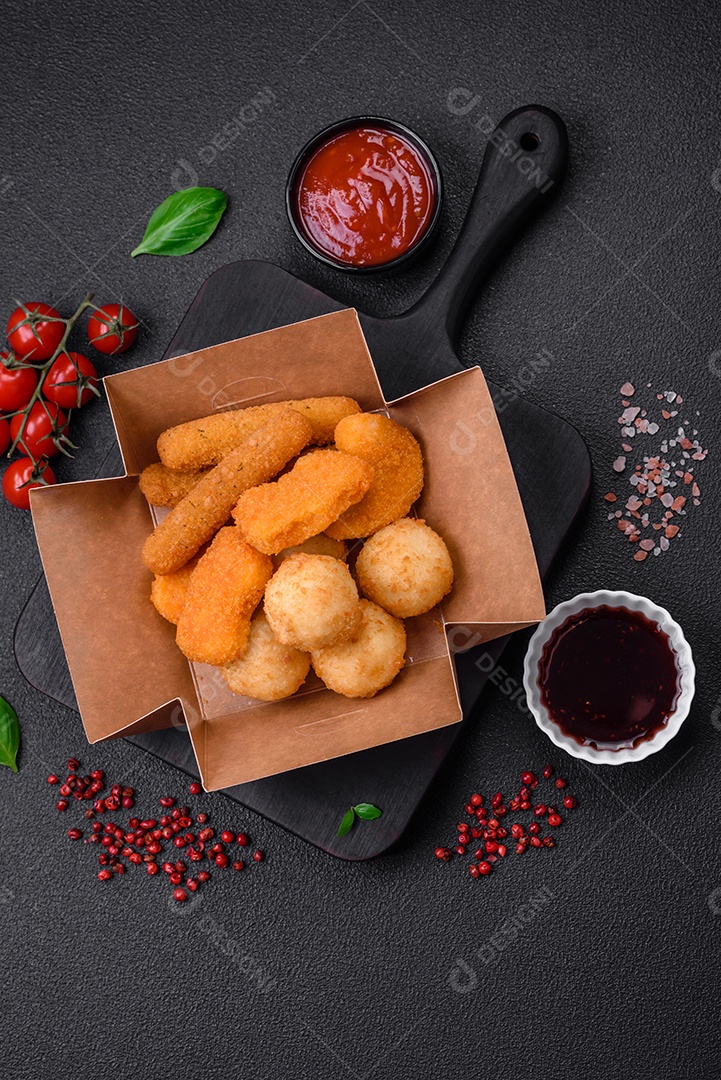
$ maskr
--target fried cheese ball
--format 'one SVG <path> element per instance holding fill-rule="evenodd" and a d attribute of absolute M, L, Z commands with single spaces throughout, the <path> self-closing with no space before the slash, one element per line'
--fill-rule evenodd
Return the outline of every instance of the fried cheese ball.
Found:
<path fill-rule="evenodd" d="M 206 471 L 181 472 L 169 469 L 161 463 L 154 463 L 144 469 L 139 476 L 139 487 L 149 504 L 160 507 L 174 507 L 191 491 L 202 477 L 206 475 Z"/>
<path fill-rule="evenodd" d="M 274 418 L 255 432 L 205 475 L 157 527 L 147 539 L 142 550 L 143 561 L 155 574 L 166 574 L 180 568 L 227 521 L 241 493 L 274 477 L 312 438 L 310 424 L 296 412 L 289 409 L 280 409 Z"/>
<path fill-rule="evenodd" d="M 335 540 L 322 533 L 316 536 L 312 537 L 300 544 L 285 548 L 272 557 L 277 569 L 284 560 L 294 554 L 301 553 L 310 554 L 325 555 L 344 560 L 347 553 L 346 545 L 343 541 Z"/>
<path fill-rule="evenodd" d="M 166 575 L 157 575 L 151 585 L 151 600 L 159 614 L 168 621 L 177 625 L 183 610 L 192 574 L 198 562 L 198 557 L 195 557 L 178 570 Z"/>
<path fill-rule="evenodd" d="M 422 614 L 434 608 L 453 587 L 454 572 L 451 556 L 443 539 L 421 519 L 403 518 L 379 531 L 365 542 L 356 562 L 356 575 L 362 593 L 394 616 L 404 618 Z"/>
<path fill-rule="evenodd" d="M 339 451 L 355 455 L 372 465 L 374 472 L 373 482 L 363 499 L 339 516 L 339 520 L 328 527 L 328 535 L 337 539 L 354 539 L 369 536 L 398 518 L 405 516 L 422 491 L 424 480 L 424 469 L 421 448 L 410 431 L 383 415 L 372 413 L 360 413 L 340 420 L 335 432 L 335 444 Z"/>
<path fill-rule="evenodd" d="M 314 670 L 329 689 L 344 696 L 354 698 L 370 698 L 392 682 L 405 664 L 406 634 L 403 623 L 370 601 L 361 599 L 361 624 L 351 639 L 344 643 L 312 651 L 311 660 Z"/>
<path fill-rule="evenodd" d="M 370 487 L 374 474 L 373 467 L 358 457 L 326 448 L 299 458 L 291 470 L 274 482 L 254 487 L 241 495 L 233 512 L 236 523 L 246 541 L 258 550 L 270 554 L 276 554 L 286 547 L 297 545 L 322 532 L 351 506 L 362 499 Z"/>
<path fill-rule="evenodd" d="M 243 656 L 222 668 L 223 677 L 232 692 L 264 701 L 276 701 L 290 696 L 296 692 L 306 679 L 310 666 L 310 657 L 308 653 L 277 641 L 263 611 L 255 615 L 251 623 L 247 650 Z"/>
<path fill-rule="evenodd" d="M 265 615 L 278 641 L 308 651 L 347 641 L 360 625 L 361 613 L 357 588 L 345 563 L 331 556 L 301 554 L 287 557 L 268 583 L 265 594 Z"/>
<path fill-rule="evenodd" d="M 361 411 L 357 401 L 347 397 L 325 397 L 293 400 L 221 412 L 168 429 L 159 436 L 157 446 L 160 459 L 169 469 L 185 471 L 202 469 L 219 463 L 223 457 L 239 446 L 260 427 L 274 420 L 280 409 L 292 409 L 304 417 L 312 428 L 311 441 L 317 445 L 331 444 L 336 425 L 342 417 Z"/>
<path fill-rule="evenodd" d="M 222 666 L 243 655 L 247 647 L 251 617 L 262 596 L 273 569 L 271 560 L 246 544 L 235 526 L 221 528 L 198 563 L 192 575 L 176 633 L 176 643 L 189 660 L 218 666 Z"/>

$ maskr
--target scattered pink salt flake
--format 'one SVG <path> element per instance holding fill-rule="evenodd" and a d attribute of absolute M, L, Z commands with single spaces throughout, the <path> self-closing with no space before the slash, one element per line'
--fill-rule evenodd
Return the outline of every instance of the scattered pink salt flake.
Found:
<path fill-rule="evenodd" d="M 630 401 L 625 399 L 623 401 L 622 399 L 622 404 L 624 407 L 628 407 L 630 405 Z"/>
<path fill-rule="evenodd" d="M 679 404 L 683 403 L 684 400 L 682 396 L 678 395 L 676 397 L 676 403 Z"/>
<path fill-rule="evenodd" d="M 674 391 L 669 391 L 665 393 L 666 400 L 670 403 L 674 403 L 677 395 Z"/>
<path fill-rule="evenodd" d="M 659 393 L 659 394 L 656 395 L 658 400 L 663 400 L 664 395 Z"/>
<path fill-rule="evenodd" d="M 676 475 L 683 476 L 684 483 L 687 484 L 691 483 L 693 479 L 693 474 L 690 472 L 685 472 L 683 475 L 679 470 Z"/>
<path fill-rule="evenodd" d="M 626 463 L 626 458 L 623 456 L 619 456 L 613 463 L 612 467 L 614 471 L 620 473 L 625 469 Z"/>
<path fill-rule="evenodd" d="M 641 500 L 635 495 L 629 498 L 626 504 L 626 508 L 632 511 L 637 510 L 642 504 Z"/>
<path fill-rule="evenodd" d="M 604 499 L 611 504 L 617 500 L 617 496 L 611 492 L 609 492 L 604 495 Z"/>
<path fill-rule="evenodd" d="M 625 397 L 631 397 L 635 392 L 635 388 L 632 383 L 626 381 L 620 389 L 621 395 Z"/>
<path fill-rule="evenodd" d="M 693 448 L 693 443 L 687 438 L 683 434 L 683 429 L 679 429 L 679 433 L 682 437 L 679 442 L 679 444 L 684 450 L 688 450 Z"/>
<path fill-rule="evenodd" d="M 671 413 L 663 408 L 662 413 L 663 418 L 667 420 L 671 418 Z"/>
<path fill-rule="evenodd" d="M 639 548 L 646 552 L 653 550 L 654 546 L 654 541 L 651 539 L 645 539 L 640 541 Z"/>
<path fill-rule="evenodd" d="M 643 550 L 637 550 L 633 556 L 634 560 L 639 562 L 644 561 L 647 557 L 647 551 Z"/>
<path fill-rule="evenodd" d="M 618 510 L 614 512 L 613 517 L 618 518 L 622 517 L 622 510 Z"/>
<path fill-rule="evenodd" d="M 650 422 L 647 427 L 647 433 L 652 435 L 657 433 L 659 429 L 659 425 L 654 422 Z"/>
<path fill-rule="evenodd" d="M 625 409 L 622 415 L 623 421 L 628 424 L 629 424 L 639 415 L 640 411 L 640 407 L 635 406 Z"/>
<path fill-rule="evenodd" d="M 625 452 L 630 453 L 632 450 L 632 446 L 629 444 L 624 444 L 626 443 L 622 444 L 622 448 Z"/>
<path fill-rule="evenodd" d="M 687 499 L 683 496 L 677 496 L 673 501 L 671 505 L 672 509 L 677 512 L 684 508 Z"/>
<path fill-rule="evenodd" d="M 665 536 L 670 539 L 676 536 L 679 531 L 679 526 L 675 525 L 667 525 L 665 529 Z"/>
<path fill-rule="evenodd" d="M 662 504 L 666 507 L 671 507 L 673 503 L 673 496 L 669 493 L 665 493 L 660 497 Z"/>
<path fill-rule="evenodd" d="M 700 502 L 701 500 L 697 498 L 694 498 L 693 501 L 693 505 L 698 506 L 700 505 Z"/>
<path fill-rule="evenodd" d="M 660 550 L 665 551 L 669 549 L 669 540 L 664 536 L 660 538 L 659 543 Z"/>
<path fill-rule="evenodd" d="M 700 491 L 699 487 L 697 483 L 693 483 L 692 490 L 692 495 L 696 497 L 700 497 Z"/>
<path fill-rule="evenodd" d="M 707 455 L 707 451 L 702 451 L 704 452 L 699 452 L 695 453 L 691 456 L 693 460 L 704 460 Z"/>
<path fill-rule="evenodd" d="M 635 435 L 635 428 L 630 426 L 626 426 L 621 429 L 622 434 L 629 438 L 633 438 Z"/>
<path fill-rule="evenodd" d="M 645 433 L 649 425 L 647 420 L 641 418 L 637 418 L 634 422 L 636 426 L 640 432 Z"/>
<path fill-rule="evenodd" d="M 663 526 L 659 523 L 652 523 L 652 528 L 657 531 L 661 529 L 662 529 Z"/>

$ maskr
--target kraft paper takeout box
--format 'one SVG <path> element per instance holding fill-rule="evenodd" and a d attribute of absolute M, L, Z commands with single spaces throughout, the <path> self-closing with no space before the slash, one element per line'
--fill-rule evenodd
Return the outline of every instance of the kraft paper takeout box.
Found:
<path fill-rule="evenodd" d="M 90 742 L 187 722 L 204 786 L 209 790 L 249 781 L 456 723 L 462 715 L 446 628 L 455 623 L 468 628 L 452 635 L 463 647 L 497 637 L 544 618 L 543 596 L 532 545 L 512 470 L 485 381 L 479 367 L 459 373 L 386 405 L 355 311 L 345 310 L 105 378 L 106 389 L 127 476 L 32 490 L 31 505 L 39 547 L 83 722 Z M 216 669 L 188 663 L 175 645 L 175 628 L 158 614 L 148 599 L 152 576 L 140 560 L 141 546 L 160 514 L 150 510 L 138 488 L 137 474 L 157 458 L 156 439 L 165 428 L 223 409 L 277 400 L 325 395 L 356 397 L 364 410 L 384 410 L 413 431 L 423 447 L 427 481 L 415 510 L 446 539 L 455 566 L 455 585 L 440 609 L 408 622 L 408 661 L 392 685 L 370 700 L 347 699 L 326 690 L 313 674 L 297 695 L 277 703 L 260 703 L 231 694 Z"/>

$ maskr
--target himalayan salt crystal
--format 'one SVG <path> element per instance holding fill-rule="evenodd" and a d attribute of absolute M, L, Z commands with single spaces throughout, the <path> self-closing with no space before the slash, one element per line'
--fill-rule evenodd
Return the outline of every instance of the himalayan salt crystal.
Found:
<path fill-rule="evenodd" d="M 634 560 L 639 562 L 644 561 L 647 557 L 647 551 L 643 550 L 637 550 L 633 556 Z"/>
<path fill-rule="evenodd" d="M 611 504 L 617 500 L 617 496 L 614 493 L 610 492 L 604 495 L 604 499 Z"/>
<path fill-rule="evenodd" d="M 675 537 L 679 531 L 679 526 L 675 525 L 667 525 L 665 529 L 665 537 L 670 538 L 668 539 Z"/>
<path fill-rule="evenodd" d="M 626 508 L 631 511 L 637 511 L 642 504 L 641 500 L 636 496 L 631 496 L 628 500 L 626 504 Z"/>
<path fill-rule="evenodd" d="M 688 485 L 693 481 L 693 474 L 689 472 L 685 472 L 683 476 L 684 483 Z M 676 475 L 682 475 L 679 470 Z"/>
<path fill-rule="evenodd" d="M 673 501 L 671 505 L 672 509 L 677 512 L 681 510 L 684 506 L 686 502 L 686 498 L 682 496 L 677 496 Z"/>
<path fill-rule="evenodd" d="M 662 413 L 663 418 L 667 420 L 671 418 L 671 413 L 663 408 Z"/>
<path fill-rule="evenodd" d="M 632 446 L 629 444 L 622 444 L 622 448 L 625 452 L 630 453 L 632 450 Z"/>
<path fill-rule="evenodd" d="M 614 471 L 618 473 L 622 472 L 625 468 L 626 464 L 626 458 L 623 456 L 619 456 L 613 463 L 612 467 Z"/>
<path fill-rule="evenodd" d="M 635 388 L 632 383 L 626 382 L 620 389 L 621 395 L 625 397 L 631 397 L 635 392 Z"/>
<path fill-rule="evenodd" d="M 700 491 L 699 487 L 697 483 L 694 483 L 692 487 L 692 495 L 696 497 L 700 497 Z"/>
<path fill-rule="evenodd" d="M 640 407 L 635 406 L 625 409 L 622 415 L 622 422 L 629 424 L 637 418 L 640 412 Z"/>
<path fill-rule="evenodd" d="M 665 493 L 660 497 L 662 504 L 666 507 L 671 507 L 673 503 L 673 496 L 669 493 Z"/>
<path fill-rule="evenodd" d="M 651 539 L 645 539 L 640 541 L 639 548 L 646 552 L 653 550 L 654 546 L 654 541 Z"/>
<path fill-rule="evenodd" d="M 659 429 L 659 425 L 654 422 L 650 422 L 647 427 L 647 433 L 653 435 L 657 433 Z"/>

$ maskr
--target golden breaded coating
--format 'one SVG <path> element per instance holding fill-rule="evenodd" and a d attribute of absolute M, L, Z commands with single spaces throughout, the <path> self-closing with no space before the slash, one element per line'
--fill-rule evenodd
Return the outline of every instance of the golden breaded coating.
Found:
<path fill-rule="evenodd" d="M 273 569 L 271 560 L 246 544 L 235 526 L 221 528 L 193 572 L 176 634 L 176 643 L 189 660 L 218 666 L 225 665 L 243 654 L 247 646 L 251 617 L 262 596 Z"/>
<path fill-rule="evenodd" d="M 151 600 L 161 616 L 170 622 L 177 625 L 184 606 L 192 574 L 198 562 L 198 557 L 194 557 L 179 570 L 169 574 L 156 576 L 151 586 Z"/>
<path fill-rule="evenodd" d="M 311 659 L 314 670 L 329 689 L 350 698 L 369 698 L 392 682 L 405 664 L 406 636 L 404 624 L 370 601 L 360 599 L 361 613 L 361 624 L 354 636 L 348 642 L 311 652 Z"/>
<path fill-rule="evenodd" d="M 296 412 L 289 409 L 280 409 L 273 418 L 207 473 L 158 526 L 145 543 L 142 552 L 143 561 L 155 574 L 166 574 L 181 567 L 227 521 L 241 493 L 272 478 L 308 443 L 312 435 L 309 423 Z"/>
<path fill-rule="evenodd" d="M 206 475 L 206 470 L 190 472 L 181 472 L 169 469 L 161 463 L 154 463 L 144 469 L 141 473 L 139 479 L 139 485 L 141 491 L 150 505 L 161 507 L 174 507 L 192 490 L 200 479 Z"/>
<path fill-rule="evenodd" d="M 358 627 L 361 617 L 357 587 L 346 564 L 333 556 L 300 554 L 290 556 L 275 573 L 266 587 L 265 600 L 265 614 L 278 641 L 306 651 L 336 644 L 349 639 Z"/>
<path fill-rule="evenodd" d="M 300 458 L 290 471 L 274 482 L 255 487 L 242 494 L 233 513 L 237 526 L 248 543 L 267 554 L 276 554 L 286 547 L 296 545 L 323 531 L 352 505 L 362 499 L 372 483 L 374 468 L 360 458 L 333 450 L 319 450 Z"/>
<path fill-rule="evenodd" d="M 222 668 L 223 677 L 232 692 L 265 701 L 276 701 L 290 696 L 297 691 L 306 679 L 310 666 L 310 655 L 293 647 L 278 643 L 263 611 L 255 615 L 251 623 L 247 650 L 243 656 Z"/>
<path fill-rule="evenodd" d="M 357 401 L 347 397 L 326 397 L 301 399 L 255 406 L 218 413 L 168 429 L 159 436 L 157 444 L 160 460 L 170 469 L 187 471 L 202 469 L 216 464 L 262 426 L 275 418 L 281 409 L 289 408 L 301 414 L 312 427 L 312 444 L 324 445 L 332 442 L 335 428 L 342 417 L 361 411 Z"/>
<path fill-rule="evenodd" d="M 357 559 L 356 568 L 358 583 L 364 595 L 398 618 L 421 615 L 435 607 L 453 586 L 454 572 L 451 556 L 443 539 L 423 521 L 418 519 L 404 518 L 380 530 L 366 541 Z"/>
<path fill-rule="evenodd" d="M 298 553 L 325 555 L 344 560 L 347 554 L 346 544 L 342 541 L 333 539 L 322 533 L 316 536 L 312 537 L 300 544 L 285 548 L 272 557 L 277 569 L 286 558 Z"/>
<path fill-rule="evenodd" d="M 335 440 L 338 450 L 358 456 L 372 465 L 375 471 L 374 481 L 364 499 L 342 515 L 339 520 L 327 529 L 328 535 L 337 539 L 354 539 L 368 536 L 395 520 L 405 516 L 422 491 L 424 479 L 423 459 L 420 446 L 409 430 L 380 414 L 363 413 L 341 419 L 336 429 Z"/>

